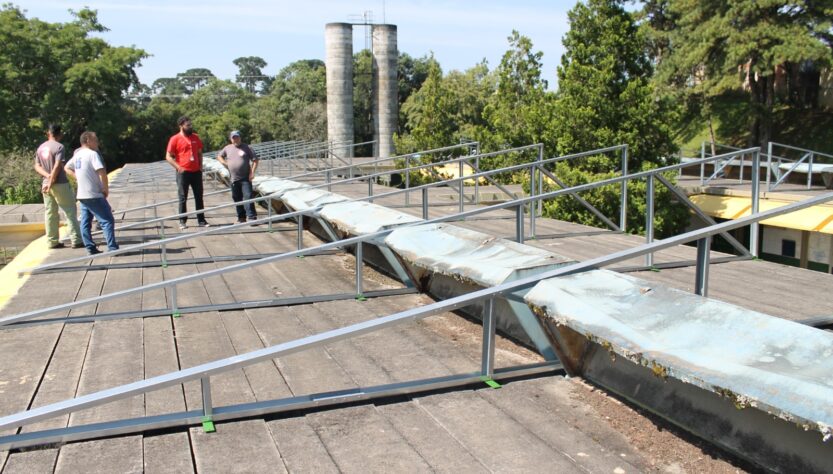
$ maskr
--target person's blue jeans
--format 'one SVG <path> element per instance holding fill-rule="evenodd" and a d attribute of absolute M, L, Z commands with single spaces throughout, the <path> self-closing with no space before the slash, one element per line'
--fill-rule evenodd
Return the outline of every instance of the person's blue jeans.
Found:
<path fill-rule="evenodd" d="M 232 198 L 234 202 L 239 202 L 243 200 L 247 200 L 252 199 L 253 191 L 251 180 L 239 180 L 232 183 L 231 188 Z M 239 221 L 243 221 L 247 217 L 252 220 L 257 218 L 257 216 L 254 203 L 249 203 L 236 206 L 237 217 Z"/>
<path fill-rule="evenodd" d="M 101 226 L 108 248 L 110 251 L 119 249 L 114 232 L 114 219 L 110 205 L 104 197 L 99 198 L 85 199 L 79 199 L 81 216 L 80 217 L 81 234 L 84 245 L 89 254 L 97 251 L 96 245 L 92 238 L 91 229 L 93 216 L 98 221 Z"/>

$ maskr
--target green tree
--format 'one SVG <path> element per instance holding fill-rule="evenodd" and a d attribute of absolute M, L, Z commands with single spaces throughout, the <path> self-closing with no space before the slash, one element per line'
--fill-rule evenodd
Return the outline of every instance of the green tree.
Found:
<path fill-rule="evenodd" d="M 483 111 L 483 118 L 488 124 L 489 129 L 482 129 L 478 138 L 483 144 L 486 151 L 509 147 L 518 147 L 545 141 L 548 135 L 548 129 L 552 123 L 553 97 L 547 90 L 547 82 L 542 77 L 542 52 L 533 52 L 533 41 L 514 30 L 508 38 L 510 49 L 504 54 L 500 63 L 495 72 L 497 79 L 497 88 L 495 93 L 491 95 Z M 534 155 L 527 153 L 514 155 L 502 155 L 484 161 L 484 168 L 494 168 L 506 166 L 531 159 Z"/>
<path fill-rule="evenodd" d="M 195 130 L 200 136 L 206 150 L 215 150 L 220 148 L 228 142 L 228 136 L 229 132 L 236 129 L 241 131 L 245 137 L 251 137 L 250 116 L 251 106 L 256 100 L 255 96 L 231 81 L 213 79 L 203 86 L 181 103 L 183 112 L 191 118 Z"/>
<path fill-rule="evenodd" d="M 648 53 L 649 45 L 632 15 L 623 8 L 619 0 L 589 0 L 575 6 L 569 13 L 570 29 L 563 41 L 566 50 L 558 68 L 559 89 L 556 95 L 555 118 L 550 133 L 559 154 L 575 153 L 623 143 L 628 145 L 628 167 L 630 171 L 650 169 L 669 162 L 668 158 L 676 151 L 670 127 L 673 117 L 667 104 L 658 99 L 651 82 L 653 71 Z M 570 185 L 601 180 L 614 175 L 620 168 L 620 155 L 598 155 L 558 165 L 557 172 Z M 687 222 L 685 209 L 670 204 L 670 195 L 661 191 L 658 196 L 658 234 L 667 234 L 681 230 Z M 593 224 L 594 218 L 572 199 L 564 198 L 546 204 L 547 213 L 557 218 Z M 643 183 L 630 183 L 628 230 L 639 231 L 644 227 L 645 188 Z M 618 186 L 595 190 L 585 197 L 608 216 L 617 216 L 619 203 Z"/>
<path fill-rule="evenodd" d="M 775 102 L 775 70 L 777 66 L 803 63 L 830 64 L 833 41 L 833 0 L 810 1 L 771 0 L 763 2 L 755 0 L 736 0 L 725 2 L 702 0 L 666 0 L 659 10 L 655 4 L 646 13 L 655 36 L 666 38 L 671 47 L 660 59 L 658 76 L 672 87 L 686 87 L 706 108 L 706 114 L 710 113 L 715 101 L 734 91 L 744 90 L 748 103 L 748 142 L 752 145 L 765 145 L 772 135 L 772 120 Z M 658 13 L 662 15 L 662 21 L 657 21 Z"/>
<path fill-rule="evenodd" d="M 353 91 L 354 144 L 373 140 L 375 134 L 373 116 L 373 58 L 370 50 L 365 49 L 354 54 L 353 73 L 354 78 Z M 373 148 L 371 144 L 354 149 L 355 156 L 371 156 Z"/>
<path fill-rule="evenodd" d="M 442 71 L 439 64 L 432 56 L 429 63 L 427 78 L 416 92 L 412 93 L 402 106 L 402 113 L 407 118 L 406 125 L 407 134 L 395 136 L 396 147 L 399 154 L 442 147 L 453 143 L 453 136 L 455 129 L 452 117 L 452 109 L 454 99 L 444 85 Z"/>
<path fill-rule="evenodd" d="M 180 79 L 176 78 L 159 78 L 154 81 L 150 87 L 152 93 L 155 95 L 165 96 L 165 98 L 177 99 L 185 97 L 188 93 L 188 91 Z"/>
<path fill-rule="evenodd" d="M 292 63 L 282 69 L 277 75 L 271 85 L 269 93 L 259 98 L 252 106 L 252 119 L 253 133 L 261 140 L 296 140 L 300 139 L 323 140 L 326 136 L 326 70 L 323 62 L 319 60 L 301 60 Z"/>
<path fill-rule="evenodd" d="M 192 68 L 177 74 L 176 79 L 179 80 L 185 89 L 186 94 L 191 94 L 208 84 L 211 80 L 216 78 L 210 70 L 206 68 Z"/>
<path fill-rule="evenodd" d="M 234 60 L 233 64 L 237 66 L 239 70 L 235 81 L 251 93 L 254 94 L 258 92 L 264 92 L 268 90 L 269 81 L 269 77 L 263 73 L 263 68 L 267 67 L 267 62 L 263 59 L 257 56 L 250 56 L 246 57 L 240 57 Z"/>
<path fill-rule="evenodd" d="M 0 41 L 4 46 L 0 51 L 0 127 L 0 149 L 7 150 L 18 148 L 33 149 L 43 137 L 43 131 L 48 121 L 64 124 L 66 143 L 76 143 L 81 130 L 90 129 L 97 131 L 102 142 L 102 153 L 112 166 L 129 159 L 120 148 L 121 133 L 127 128 L 128 118 L 125 113 L 123 95 L 130 87 L 139 84 L 134 70 L 147 55 L 144 51 L 130 47 L 114 47 L 91 34 L 107 31 L 105 27 L 99 23 L 96 12 L 88 9 L 72 12 L 73 20 L 66 23 L 50 23 L 28 18 L 17 7 L 7 4 L 0 7 Z"/>
<path fill-rule="evenodd" d="M 428 75 L 428 70 L 432 57 L 426 56 L 419 58 L 415 58 L 404 52 L 399 54 L 398 63 L 398 94 L 400 115 L 399 120 L 399 130 L 405 130 L 406 119 L 402 112 L 402 107 L 410 95 L 418 90 L 426 79 Z"/>

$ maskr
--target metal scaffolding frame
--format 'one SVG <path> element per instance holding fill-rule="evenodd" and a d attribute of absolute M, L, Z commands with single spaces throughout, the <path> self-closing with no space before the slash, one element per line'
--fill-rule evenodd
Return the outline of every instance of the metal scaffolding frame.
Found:
<path fill-rule="evenodd" d="M 382 239 L 395 229 L 390 229 L 360 236 L 337 240 L 313 247 L 303 248 L 303 218 L 312 214 L 316 210 L 303 210 L 277 216 L 286 219 L 296 218 L 298 225 L 298 246 L 296 250 L 204 272 L 163 281 L 86 299 L 0 318 L 0 328 L 9 327 L 50 314 L 152 290 L 164 289 L 169 295 L 167 307 L 154 310 L 153 315 L 182 315 L 181 309 L 177 304 L 177 285 L 224 274 L 256 266 L 320 252 L 358 247 L 356 254 L 356 297 L 362 297 L 361 247 L 365 244 L 371 244 L 383 249 Z M 595 182 L 518 199 L 513 201 L 477 208 L 454 214 L 403 225 L 404 226 L 449 222 L 499 210 L 514 209 L 516 221 L 516 242 L 524 243 L 524 208 L 538 201 L 604 186 L 620 184 L 625 180 L 651 178 L 662 173 L 673 172 L 686 167 L 700 165 L 699 161 L 673 165 Z M 414 287 L 400 263 L 389 253 L 382 253 L 408 289 Z M 135 311 L 84 317 L 91 318 L 144 317 L 140 312 Z M 204 235 L 220 229 L 210 229 L 203 232 L 170 238 L 168 242 L 183 240 L 198 235 Z M 151 242 L 107 253 L 114 254 L 151 246 L 162 242 Z M 73 322 L 73 317 L 48 320 L 48 322 Z M 272 306 L 285 304 L 279 300 L 270 300 Z M 653 243 L 653 236 L 646 235 L 647 244 Z M 717 156 L 705 160 L 720 160 L 726 156 Z M 204 311 L 214 306 L 201 306 L 199 310 Z M 534 223 L 534 212 L 528 215 Z M 757 149 L 751 149 L 757 157 Z M 749 154 L 749 149 L 740 151 Z M 759 211 L 754 207 L 753 215 Z M 242 223 L 230 227 L 246 225 Z M 247 302 L 235 304 L 243 306 Z M 755 220 L 750 227 L 757 225 Z M 649 213 L 646 218 L 653 219 Z M 72 259 L 61 263 L 78 260 Z M 699 268 L 700 259 L 696 262 Z M 652 255 L 653 251 L 645 254 Z M 421 186 L 423 190 L 429 189 Z"/>
<path fill-rule="evenodd" d="M 316 214 L 323 206 L 274 216 L 271 204 L 276 195 L 272 194 L 236 203 L 229 203 L 197 211 L 160 217 L 119 227 L 115 230 L 121 230 L 155 224 L 159 225 L 160 239 L 90 256 L 83 256 L 20 270 L 20 274 L 37 273 L 61 268 L 68 264 L 88 261 L 160 246 L 161 250 L 160 264 L 164 267 L 177 260 L 168 260 L 166 254 L 167 244 L 213 234 L 218 234 L 254 225 L 267 224 L 269 232 L 273 230 L 273 222 L 295 219 L 297 223 L 298 249 L 302 249 L 303 218 L 317 220 L 332 239 L 336 239 L 335 233 L 326 221 L 317 218 Z M 369 201 L 403 194 L 407 197 L 412 192 L 420 192 L 422 196 L 422 218 L 428 221 L 429 196 L 427 190 L 456 182 L 460 183 L 461 190 L 463 180 L 487 178 L 494 174 L 529 170 L 534 183 L 535 170 L 548 173 L 545 166 L 551 163 L 609 152 L 623 150 L 624 144 L 610 147 L 502 168 L 409 188 L 395 190 L 374 195 L 372 184 L 375 177 L 396 171 L 383 172 L 358 178 L 346 178 L 340 182 L 320 184 L 309 188 L 331 187 L 338 184 L 351 182 L 365 178 L 368 183 L 368 196 L 354 201 Z M 211 228 L 199 232 L 171 237 L 164 237 L 164 221 L 190 215 L 234 206 L 241 203 L 268 201 L 269 217 L 219 228 Z M 672 192 L 679 201 L 688 207 L 708 224 L 715 221 L 703 212 L 669 181 L 661 173 L 701 164 L 699 161 L 680 164 L 631 175 L 620 176 L 625 184 L 629 179 L 645 178 L 648 184 L 648 193 L 646 215 L 646 242 L 653 242 L 654 200 L 654 179 L 658 180 Z M 509 206 L 516 209 L 516 241 L 521 242 L 536 238 L 536 213 L 528 211 L 531 236 L 524 235 L 523 218 L 525 206 L 515 206 L 517 199 L 508 201 Z M 726 261 L 740 258 L 749 258 L 756 255 L 757 246 L 753 245 L 757 229 L 753 229 L 750 236 L 750 250 L 729 234 L 722 235 L 742 256 L 720 259 Z M 758 159 L 758 149 L 747 149 L 704 159 L 706 161 L 730 159 L 737 154 L 752 153 Z M 488 156 L 540 147 L 540 144 L 479 155 Z M 648 268 L 661 268 L 654 265 L 652 255 L 647 255 L 645 267 L 630 267 L 630 271 Z M 561 189 L 568 195 L 578 197 L 577 187 Z M 445 163 L 463 162 L 474 157 L 469 156 L 447 160 Z M 460 192 L 459 213 L 464 212 L 464 199 Z M 587 202 L 586 207 L 598 216 L 602 214 Z M 758 210 L 758 200 L 753 198 L 753 209 Z M 681 265 L 679 263 L 663 264 L 664 268 Z M 533 198 L 537 195 L 534 185 L 531 190 Z M 225 260 L 233 260 L 235 256 L 227 256 Z M 414 169 L 431 165 L 418 165 Z M 753 182 L 753 189 L 759 183 Z"/>
<path fill-rule="evenodd" d="M 551 361 L 540 364 L 512 367 L 495 370 L 494 365 L 494 298 L 533 286 L 543 280 L 599 268 L 690 242 L 697 242 L 699 251 L 697 260 L 696 293 L 706 295 L 709 259 L 708 242 L 715 235 L 833 200 L 833 192 L 763 212 L 754 212 L 748 216 L 588 260 L 430 304 L 231 357 L 21 412 L 0 418 L 0 430 L 21 428 L 39 421 L 190 381 L 200 380 L 202 392 L 202 409 L 33 432 L 21 433 L 0 437 L 0 449 L 13 449 L 50 443 L 58 443 L 139 432 L 167 427 L 209 424 L 218 421 L 347 403 L 394 395 L 410 394 L 523 375 L 548 373 L 560 368 L 559 362 Z M 450 311 L 454 311 L 481 301 L 486 301 L 483 326 L 481 368 L 478 372 L 293 397 L 252 403 L 214 407 L 211 395 L 211 377 L 260 362 L 313 348 Z M 326 245 L 362 243 L 358 237 Z M 530 205 L 542 196 L 523 199 Z M 607 184 L 619 183 L 624 177 L 617 177 Z M 376 233 L 388 234 L 392 230 Z"/>

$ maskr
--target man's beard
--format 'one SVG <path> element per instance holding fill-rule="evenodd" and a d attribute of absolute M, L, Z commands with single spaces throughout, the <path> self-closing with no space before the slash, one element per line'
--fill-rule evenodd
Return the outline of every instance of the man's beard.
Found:
<path fill-rule="evenodd" d="M 193 129 L 191 128 L 185 128 L 184 130 L 183 128 L 183 132 L 186 136 L 190 136 L 193 132 Z"/>

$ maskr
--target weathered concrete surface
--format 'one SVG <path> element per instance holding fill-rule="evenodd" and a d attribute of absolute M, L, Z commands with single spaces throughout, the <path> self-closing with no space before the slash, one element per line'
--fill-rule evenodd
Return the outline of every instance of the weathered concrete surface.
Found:
<path fill-rule="evenodd" d="M 809 472 L 823 472 L 833 463 L 833 443 L 827 443 L 833 436 L 833 407 L 829 404 L 833 396 L 833 334 L 824 331 L 608 271 L 593 271 L 540 282 L 524 297 L 555 337 L 561 358 L 568 369 L 628 397 L 648 408 L 765 467 L 789 470 L 798 466 Z"/>

